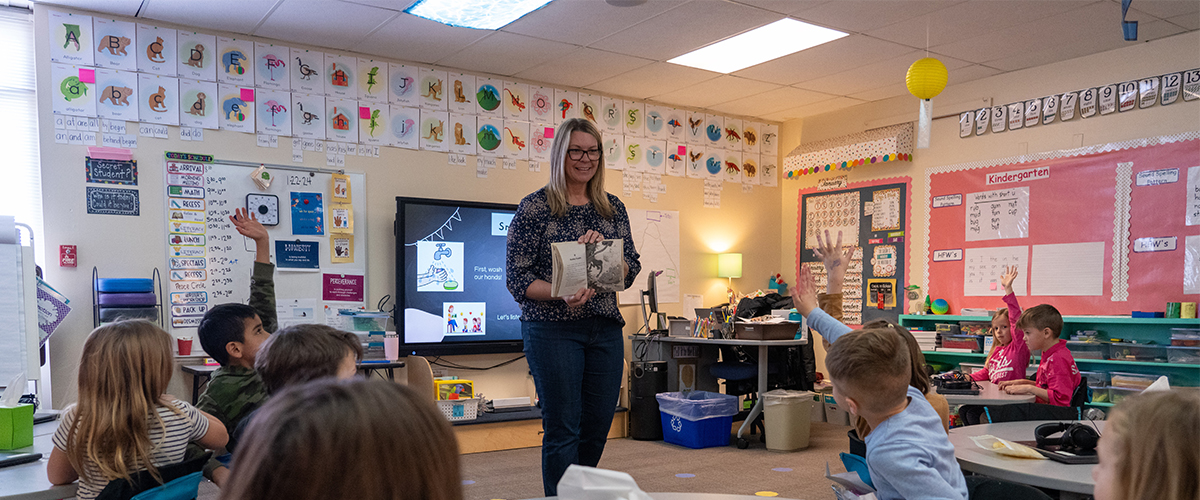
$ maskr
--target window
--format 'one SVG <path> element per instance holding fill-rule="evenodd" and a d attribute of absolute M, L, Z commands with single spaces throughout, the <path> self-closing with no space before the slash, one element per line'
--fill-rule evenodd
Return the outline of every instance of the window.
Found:
<path fill-rule="evenodd" d="M 29 225 L 39 239 L 44 237 L 42 215 L 37 99 L 35 85 L 35 61 L 33 15 L 27 8 L 0 7 L 0 45 L 7 48 L 0 52 L 0 67 L 6 68 L 0 80 L 0 119 L 0 214 L 16 216 L 17 222 Z M 42 264 L 42 252 L 38 252 L 37 259 Z"/>

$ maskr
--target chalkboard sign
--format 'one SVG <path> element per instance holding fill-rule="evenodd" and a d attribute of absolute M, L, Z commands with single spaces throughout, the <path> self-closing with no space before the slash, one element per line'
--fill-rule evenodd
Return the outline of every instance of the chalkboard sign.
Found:
<path fill-rule="evenodd" d="M 86 182 L 137 186 L 137 160 L 122 160 L 96 159 L 87 157 L 85 162 Z"/>
<path fill-rule="evenodd" d="M 140 205 L 139 194 L 138 190 L 96 187 L 86 187 L 87 214 L 115 215 L 140 216 Z"/>

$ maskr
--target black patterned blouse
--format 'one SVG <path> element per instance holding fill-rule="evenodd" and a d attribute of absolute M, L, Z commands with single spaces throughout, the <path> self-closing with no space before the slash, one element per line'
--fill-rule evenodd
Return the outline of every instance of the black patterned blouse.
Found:
<path fill-rule="evenodd" d="M 585 305 L 570 309 L 563 300 L 542 301 L 525 298 L 525 292 L 536 279 L 552 282 L 552 266 L 551 243 L 576 241 L 590 229 L 602 234 L 605 239 L 623 239 L 624 259 L 629 268 L 625 281 L 626 287 L 630 286 L 640 270 L 639 255 L 632 240 L 628 214 L 624 205 L 616 196 L 606 193 L 614 211 L 612 219 L 604 219 L 594 208 L 591 203 L 579 206 L 570 206 L 565 217 L 555 217 L 551 215 L 544 189 L 540 189 L 523 198 L 508 230 L 506 273 L 507 287 L 522 309 L 521 321 L 571 321 L 597 316 L 612 318 L 624 326 L 624 320 L 619 311 L 615 292 L 597 293 Z"/>

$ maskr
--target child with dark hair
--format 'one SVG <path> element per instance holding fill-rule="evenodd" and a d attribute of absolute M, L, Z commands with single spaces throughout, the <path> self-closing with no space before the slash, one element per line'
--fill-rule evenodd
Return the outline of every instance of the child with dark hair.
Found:
<path fill-rule="evenodd" d="M 1009 394 L 1025 394 L 1034 395 L 1037 403 L 1059 406 L 1069 406 L 1076 387 L 1080 384 L 1081 375 L 1072 355 L 1066 347 L 1066 341 L 1059 338 L 1063 327 L 1063 319 L 1058 310 L 1051 305 L 1041 304 L 1024 311 L 1015 325 L 1025 331 L 1025 340 L 1030 351 L 1042 351 L 1035 382 L 1024 378 L 1002 382 L 999 386 Z"/>
<path fill-rule="evenodd" d="M 275 296 L 273 277 L 275 267 L 270 261 L 269 237 L 266 230 L 253 213 L 239 208 L 230 219 L 239 233 L 255 241 L 256 253 L 251 281 L 251 292 L 248 304 L 228 303 L 212 307 L 203 317 L 198 329 L 199 341 L 206 353 L 222 365 L 213 374 L 204 392 L 198 400 L 197 407 L 219 419 L 230 432 L 229 450 L 236 446 L 235 432 L 240 422 L 264 402 L 268 393 L 254 370 L 254 363 L 260 347 L 277 327 Z M 205 476 L 221 485 L 229 471 L 218 458 L 213 458 L 204 468 Z M 189 447 L 189 457 L 204 452 L 198 447 Z"/>
<path fill-rule="evenodd" d="M 357 362 L 361 360 L 363 353 L 361 343 L 355 334 L 320 324 L 303 324 L 285 328 L 277 332 L 263 345 L 256 359 L 255 367 L 269 395 L 274 394 L 288 386 L 328 377 L 343 379 L 353 378 L 357 370 Z"/>

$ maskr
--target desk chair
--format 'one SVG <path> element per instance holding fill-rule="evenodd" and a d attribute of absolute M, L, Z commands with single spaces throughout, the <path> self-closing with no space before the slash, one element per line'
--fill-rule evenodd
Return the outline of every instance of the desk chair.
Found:
<path fill-rule="evenodd" d="M 1083 420 L 1082 407 L 1090 401 L 1090 392 L 1086 378 L 1082 377 L 1079 384 L 1073 392 L 1068 406 L 1064 407 L 1037 403 L 1026 403 L 1010 405 L 964 405 L 959 408 L 959 414 L 967 425 L 973 425 L 983 423 L 995 423 L 1013 421 L 1048 420 L 1059 420 L 1064 419 Z"/>
<path fill-rule="evenodd" d="M 1036 488 L 1030 486 L 977 475 L 965 476 L 968 492 L 968 500 L 1051 500 L 1050 496 Z"/>
<path fill-rule="evenodd" d="M 709 373 L 719 379 L 725 380 L 726 394 L 736 396 L 748 395 L 754 398 L 761 397 L 757 393 L 757 387 L 758 367 L 756 363 L 740 360 L 744 358 L 732 346 L 720 346 L 721 361 L 709 366 Z M 761 413 L 750 426 L 751 435 L 758 433 L 765 444 L 765 428 L 763 422 L 763 416 Z M 768 376 L 778 373 L 778 364 L 768 362 Z M 749 445 L 743 439 L 738 442 L 739 448 L 745 448 Z M 745 420 L 744 411 L 739 411 L 739 415 L 734 420 Z"/>
<path fill-rule="evenodd" d="M 159 467 L 158 471 L 163 481 L 162 485 L 147 471 L 141 471 L 132 475 L 132 481 L 121 479 L 110 481 L 98 495 L 95 500 L 193 500 L 197 497 L 199 484 L 202 479 L 202 468 L 212 455 L 211 451 L 202 455 L 180 463 Z"/>

